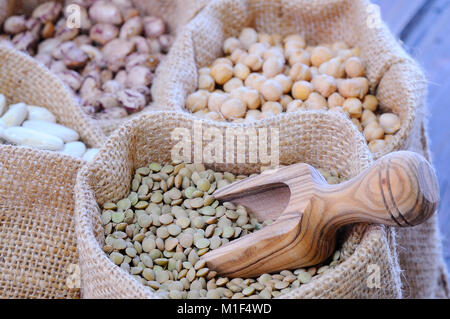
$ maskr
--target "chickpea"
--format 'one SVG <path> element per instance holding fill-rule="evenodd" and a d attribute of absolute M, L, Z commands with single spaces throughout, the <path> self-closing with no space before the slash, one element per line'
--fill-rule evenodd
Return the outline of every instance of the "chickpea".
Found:
<path fill-rule="evenodd" d="M 217 84 L 222 85 L 224 84 L 232 78 L 233 74 L 233 69 L 230 65 L 223 63 L 222 64 L 218 64 L 212 67 L 211 70 L 211 75 L 214 79 Z"/>
<path fill-rule="evenodd" d="M 242 80 L 238 78 L 233 78 L 231 79 L 223 85 L 223 87 L 224 91 L 230 93 L 234 90 L 244 85 Z"/>
<path fill-rule="evenodd" d="M 200 68 L 198 71 L 198 74 L 201 75 L 211 75 L 211 69 L 208 67 L 202 67 L 204 68 Z"/>
<path fill-rule="evenodd" d="M 335 92 L 328 97 L 328 104 L 330 108 L 337 107 L 339 106 L 342 107 L 345 101 L 345 98 L 340 95 L 339 93 Z"/>
<path fill-rule="evenodd" d="M 210 111 L 216 112 L 220 112 L 220 109 L 223 103 L 229 98 L 229 94 L 222 92 L 217 92 L 217 91 L 210 94 L 208 100 L 208 107 Z"/>
<path fill-rule="evenodd" d="M 400 118 L 396 115 L 392 113 L 385 113 L 380 115 L 379 120 L 380 125 L 384 130 L 386 133 L 390 134 L 394 134 L 398 131 L 399 131 L 401 127 L 401 123 Z"/>
<path fill-rule="evenodd" d="M 279 74 L 283 71 L 284 64 L 284 60 L 282 60 L 276 57 L 271 57 L 264 61 L 263 66 L 263 75 L 267 78 L 272 78 Z"/>
<path fill-rule="evenodd" d="M 291 78 L 283 74 L 279 74 L 273 78 L 280 83 L 282 87 L 282 93 L 285 94 L 289 93 L 291 91 L 292 85 L 293 84 Z"/>
<path fill-rule="evenodd" d="M 279 34 L 272 34 L 272 37 L 274 44 L 272 45 L 276 46 L 280 46 L 282 45 L 283 37 Z"/>
<path fill-rule="evenodd" d="M 242 80 L 245 80 L 249 75 L 250 74 L 250 70 L 245 64 L 241 63 L 237 63 L 234 67 L 234 76 Z"/>
<path fill-rule="evenodd" d="M 240 37 L 239 35 L 239 40 L 244 48 L 248 50 L 250 46 L 258 41 L 258 35 L 256 31 L 252 28 L 244 28 L 241 32 Z"/>
<path fill-rule="evenodd" d="M 310 69 L 307 65 L 300 63 L 295 63 L 291 68 L 289 72 L 289 75 L 292 81 L 310 81 L 312 77 L 312 75 Z"/>
<path fill-rule="evenodd" d="M 362 114 L 362 104 L 360 100 L 356 98 L 350 98 L 346 99 L 343 105 L 342 105 L 344 110 L 348 112 L 352 118 L 360 118 Z"/>
<path fill-rule="evenodd" d="M 365 127 L 371 123 L 377 121 L 377 117 L 371 110 L 365 109 L 363 110 L 361 117 L 361 123 L 363 127 Z"/>
<path fill-rule="evenodd" d="M 361 61 L 358 57 L 351 57 L 346 60 L 345 65 L 345 71 L 349 77 L 353 78 L 357 77 L 361 77 L 365 75 L 365 70 Z"/>
<path fill-rule="evenodd" d="M 259 120 L 264 118 L 264 117 L 263 113 L 259 110 L 248 110 L 246 115 L 245 118 L 246 120 L 253 121 Z"/>
<path fill-rule="evenodd" d="M 285 110 L 286 110 L 287 105 L 294 100 L 293 99 L 290 95 L 283 95 L 280 100 L 280 104 L 282 105 L 284 111 Z"/>
<path fill-rule="evenodd" d="M 376 153 L 382 151 L 386 146 L 386 140 L 381 139 L 378 139 L 370 141 L 368 145 L 370 150 L 372 153 Z"/>
<path fill-rule="evenodd" d="M 238 49 L 234 50 L 230 57 L 231 61 L 235 63 L 235 64 L 240 63 L 244 63 L 245 58 L 248 56 L 248 53 L 241 49 Z"/>
<path fill-rule="evenodd" d="M 266 77 L 258 73 L 251 73 L 247 78 L 245 81 L 245 86 L 255 89 L 259 91 L 262 85 L 267 80 Z"/>
<path fill-rule="evenodd" d="M 186 108 L 192 112 L 196 112 L 202 110 L 206 108 L 208 103 L 209 91 L 199 90 L 189 95 L 186 100 Z"/>
<path fill-rule="evenodd" d="M 285 58 L 284 55 L 282 48 L 276 47 L 271 47 L 271 48 L 265 51 L 263 57 L 264 60 L 266 60 L 272 57 L 275 57 L 280 59 L 284 61 Z"/>
<path fill-rule="evenodd" d="M 259 96 L 259 92 L 257 90 L 249 88 L 247 88 L 243 95 L 242 100 L 247 106 L 248 109 L 253 110 L 259 108 L 260 104 L 261 106 L 261 101 Z"/>
<path fill-rule="evenodd" d="M 363 132 L 363 127 L 361 125 L 360 121 L 356 118 L 351 118 L 351 120 L 353 123 L 357 128 L 360 132 Z"/>
<path fill-rule="evenodd" d="M 306 43 L 304 38 L 301 35 L 297 34 L 290 34 L 285 37 L 283 41 L 285 44 L 292 41 L 297 42 L 302 44 L 302 47 L 300 48 L 304 48 L 306 47 Z"/>
<path fill-rule="evenodd" d="M 237 49 L 241 48 L 241 43 L 237 38 L 231 37 L 224 41 L 223 47 L 223 51 L 226 55 L 230 55 Z"/>
<path fill-rule="evenodd" d="M 243 118 L 245 115 L 246 111 L 246 107 L 244 103 L 240 100 L 235 98 L 230 98 L 222 104 L 221 108 L 221 112 L 225 119 L 230 120 L 230 119 Z"/>
<path fill-rule="evenodd" d="M 220 113 L 216 112 L 209 112 L 205 114 L 204 118 L 209 119 L 215 121 L 222 121 L 223 119 L 223 118 Z"/>
<path fill-rule="evenodd" d="M 304 41 L 290 40 L 292 41 L 289 41 L 285 42 L 284 47 L 286 57 L 290 57 L 293 53 L 301 51 L 305 48 L 305 44 Z"/>
<path fill-rule="evenodd" d="M 355 55 L 353 53 L 350 49 L 341 49 L 343 50 L 338 50 L 337 53 L 338 56 L 345 60 Z"/>
<path fill-rule="evenodd" d="M 198 88 L 204 90 L 210 91 L 210 92 L 214 91 L 215 87 L 215 82 L 213 78 L 209 75 L 200 75 L 198 81 Z"/>
<path fill-rule="evenodd" d="M 331 94 L 335 92 L 337 88 L 335 79 L 332 77 L 328 75 L 324 74 L 316 76 L 315 76 L 312 81 L 315 90 L 319 92 L 321 94 L 326 98 L 328 98 Z"/>
<path fill-rule="evenodd" d="M 333 59 L 332 52 L 327 47 L 323 46 L 317 46 L 312 50 L 311 55 L 311 61 L 312 65 L 318 67 L 323 63 L 329 61 L 332 57 Z"/>
<path fill-rule="evenodd" d="M 345 76 L 345 66 L 342 62 L 344 60 L 340 57 L 336 57 L 322 64 L 318 69 L 319 73 L 326 74 L 331 76 L 335 78 L 344 78 Z"/>
<path fill-rule="evenodd" d="M 282 87 L 280 83 L 274 79 L 268 79 L 262 85 L 260 89 L 260 92 L 266 101 L 277 101 L 279 100 L 281 96 L 283 91 Z"/>
<path fill-rule="evenodd" d="M 363 104 L 363 108 L 367 110 L 374 111 L 377 109 L 378 105 L 378 99 L 373 95 L 369 95 L 371 94 L 364 96 Z"/>
<path fill-rule="evenodd" d="M 266 44 L 262 43 L 255 43 L 251 45 L 248 51 L 249 54 L 253 54 L 257 55 L 262 58 L 263 58 L 264 54 L 268 48 Z"/>
<path fill-rule="evenodd" d="M 368 90 L 368 80 L 365 78 L 353 78 L 351 79 L 339 79 L 337 82 L 339 93 L 346 98 L 357 97 L 361 99 L 367 94 Z"/>
<path fill-rule="evenodd" d="M 311 64 L 311 57 L 310 53 L 305 50 L 301 50 L 301 51 L 294 52 L 293 54 L 289 56 L 289 65 L 293 66 L 294 64 L 299 63 L 306 64 L 304 65 L 310 66 Z"/>
<path fill-rule="evenodd" d="M 277 102 L 269 101 L 265 103 L 264 103 L 261 108 L 262 113 L 272 113 L 273 115 L 277 115 L 281 113 L 283 110 L 283 108 L 281 104 Z"/>
<path fill-rule="evenodd" d="M 262 68 L 263 64 L 263 59 L 257 55 L 255 54 L 249 54 L 244 58 L 243 63 L 247 66 L 253 71 L 258 71 Z"/>
<path fill-rule="evenodd" d="M 214 61 L 212 65 L 213 66 L 224 63 L 225 64 L 229 64 L 227 65 L 233 66 L 233 61 L 230 60 L 230 59 L 222 57 L 223 58 L 219 58 Z"/>
<path fill-rule="evenodd" d="M 314 110 L 326 110 L 328 109 L 328 105 L 326 100 L 323 96 L 316 92 L 312 92 L 304 103 L 307 109 Z"/>
<path fill-rule="evenodd" d="M 293 84 L 292 89 L 292 95 L 295 99 L 305 101 L 307 100 L 313 90 L 313 86 L 310 82 L 304 81 L 298 81 Z"/>
<path fill-rule="evenodd" d="M 372 122 L 365 127 L 363 132 L 365 137 L 367 141 L 371 142 L 371 141 L 384 138 L 384 132 L 383 128 L 381 128 L 377 122 Z"/>
<path fill-rule="evenodd" d="M 339 42 L 337 42 L 333 43 L 331 49 L 336 52 L 340 50 L 345 50 L 349 48 L 347 44 L 345 42 L 341 41 Z"/>
<path fill-rule="evenodd" d="M 348 116 L 347 112 L 343 109 L 344 108 L 340 106 L 336 106 L 334 107 L 330 107 L 330 109 L 329 110 L 333 112 L 342 113 Z"/>
<path fill-rule="evenodd" d="M 230 96 L 233 98 L 237 98 L 238 99 L 243 100 L 243 97 L 246 92 L 249 88 L 242 86 L 243 87 L 238 87 L 230 92 Z"/>
<path fill-rule="evenodd" d="M 299 110 L 300 109 L 304 108 L 304 106 L 303 101 L 299 100 L 294 100 L 290 102 L 286 105 L 286 112 L 294 112 Z"/>

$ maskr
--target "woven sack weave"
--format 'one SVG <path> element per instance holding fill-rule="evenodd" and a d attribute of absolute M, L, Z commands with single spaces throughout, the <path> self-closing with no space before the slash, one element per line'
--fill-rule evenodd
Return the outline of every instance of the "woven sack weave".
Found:
<path fill-rule="evenodd" d="M 73 215 L 74 207 L 73 189 L 77 172 L 84 161 L 54 152 L 43 151 L 22 147 L 0 145 L 0 298 L 79 298 L 79 289 L 69 289 L 66 280 L 70 274 L 69 267 L 77 264 L 77 257 Z M 73 102 L 71 95 L 55 76 L 28 56 L 8 46 L 0 46 L 0 92 L 6 96 L 8 104 L 22 102 L 47 108 L 57 117 L 58 122 L 76 130 L 86 144 L 92 147 L 99 147 L 103 140 L 103 134 Z"/>
<path fill-rule="evenodd" d="M 103 227 L 100 220 L 100 205 L 109 201 L 117 201 L 128 194 L 132 177 L 136 168 L 147 164 L 152 161 L 166 162 L 171 160 L 171 150 L 177 141 L 171 140 L 171 132 L 177 127 L 186 128 L 193 134 L 196 123 L 201 123 L 202 128 L 218 128 L 223 135 L 228 125 L 209 121 L 200 121 L 190 114 L 169 111 L 147 114 L 126 123 L 111 135 L 95 160 L 84 167 L 78 174 L 75 192 L 76 196 L 76 231 L 78 242 L 79 261 L 82 275 L 82 296 L 86 298 L 157 298 L 157 296 L 123 270 L 112 263 L 102 249 L 104 241 Z M 393 230 L 379 225 L 358 225 L 348 227 L 341 251 L 344 261 L 332 271 L 314 278 L 310 284 L 304 285 L 282 297 L 286 298 L 401 298 L 400 270 L 395 249 L 395 234 Z M 298 162 L 306 162 L 325 169 L 335 168 L 346 178 L 352 177 L 371 164 L 372 157 L 362 137 L 344 116 L 339 114 L 311 111 L 298 114 L 296 120 L 284 115 L 277 119 L 268 120 L 266 123 L 233 125 L 244 129 L 257 128 L 279 129 L 279 158 L 282 165 Z M 220 164 L 208 165 L 215 170 L 249 174 L 258 171 L 258 164 Z M 374 288 L 367 284 L 368 268 L 372 264 L 378 265 L 382 273 L 380 288 Z M 244 152 L 248 157 L 248 146 Z"/>
<path fill-rule="evenodd" d="M 197 0 L 193 1 L 177 0 L 168 1 L 162 0 L 132 0 L 136 8 L 143 14 L 159 16 L 167 22 L 171 33 L 176 34 L 178 30 L 200 11 L 210 0 Z M 4 19 L 12 14 L 29 14 L 40 4 L 49 0 L 0 0 L 0 25 Z M 118 119 L 110 119 L 94 120 L 95 124 L 103 131 L 105 135 L 109 135 L 125 121 L 139 116 L 144 112 L 148 112 L 158 110 L 158 108 L 151 105 L 139 113 L 133 114 L 127 117 Z M 77 3 L 78 0 L 55 0 L 66 4 L 73 3 Z"/>
<path fill-rule="evenodd" d="M 250 26 L 261 32 L 285 35 L 296 33 L 302 34 L 308 44 L 332 43 L 338 41 L 344 41 L 350 45 L 361 48 L 361 58 L 365 66 L 372 93 L 377 95 L 382 110 L 391 110 L 401 118 L 402 126 L 391 142 L 382 150 L 374 154 L 375 158 L 404 147 L 415 119 L 417 110 L 423 103 L 426 85 L 424 76 L 420 69 L 395 40 L 384 23 L 373 24 L 368 8 L 369 2 L 365 0 L 323 0 L 319 1 L 299 0 L 268 1 L 260 0 L 216 0 L 210 2 L 179 34 L 168 56 L 159 68 L 159 72 L 152 88 L 153 96 L 156 104 L 169 108 L 184 109 L 186 96 L 194 91 L 197 85 L 197 69 L 208 65 L 222 54 L 222 44 L 227 37 L 237 36 L 244 27 Z M 294 119 L 297 114 L 290 114 Z"/>

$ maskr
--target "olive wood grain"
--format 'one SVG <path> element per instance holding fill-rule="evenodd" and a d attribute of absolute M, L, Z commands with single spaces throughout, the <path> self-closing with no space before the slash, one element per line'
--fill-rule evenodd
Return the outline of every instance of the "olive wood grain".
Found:
<path fill-rule="evenodd" d="M 214 195 L 220 201 L 228 201 L 246 206 L 258 220 L 276 219 L 274 223 L 258 231 L 231 242 L 218 249 L 209 252 L 203 256 L 209 268 L 224 276 L 235 277 L 251 277 L 286 269 L 292 269 L 314 265 L 325 261 L 334 251 L 337 231 L 341 226 L 355 222 L 378 223 L 393 226 L 405 227 L 417 225 L 428 219 L 435 212 L 439 196 L 437 179 L 433 169 L 423 157 L 416 153 L 403 151 L 387 155 L 353 179 L 337 185 L 329 185 L 320 174 L 310 165 L 301 163 L 282 168 L 274 172 L 251 177 L 218 190 Z"/>

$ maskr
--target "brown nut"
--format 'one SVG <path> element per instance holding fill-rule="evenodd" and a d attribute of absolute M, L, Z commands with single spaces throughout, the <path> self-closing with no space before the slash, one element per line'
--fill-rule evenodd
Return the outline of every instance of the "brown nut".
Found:
<path fill-rule="evenodd" d="M 150 85 L 153 79 L 153 75 L 149 69 L 147 67 L 138 65 L 134 67 L 129 70 L 126 83 L 128 88 L 133 88 L 142 86 L 146 86 Z"/>
<path fill-rule="evenodd" d="M 62 56 L 62 59 L 65 64 L 68 68 L 80 68 L 86 65 L 86 64 L 88 60 L 88 55 L 82 50 L 76 46 L 73 42 L 69 41 L 62 44 L 60 48 Z"/>
<path fill-rule="evenodd" d="M 129 89 L 124 89 L 126 90 L 122 90 L 117 93 L 117 99 L 122 106 L 129 112 L 134 112 L 139 111 L 143 109 L 146 103 L 146 100 L 145 95 L 135 90 Z"/>
<path fill-rule="evenodd" d="M 13 35 L 23 32 L 27 30 L 26 24 L 26 20 L 25 16 L 11 16 L 4 22 L 3 29 L 5 33 Z"/>
<path fill-rule="evenodd" d="M 144 29 L 144 24 L 143 26 L 142 18 L 138 16 L 137 16 L 130 19 L 123 24 L 120 30 L 120 38 L 127 39 L 128 39 L 134 36 L 138 36 L 141 35 Z"/>
<path fill-rule="evenodd" d="M 150 38 L 157 38 L 164 34 L 166 30 L 165 24 L 163 20 L 157 17 L 153 16 L 148 16 L 143 18 L 144 30 L 146 36 Z"/>
<path fill-rule="evenodd" d="M 116 25 L 120 25 L 123 21 L 121 12 L 117 6 L 112 3 L 108 1 L 97 1 L 89 8 L 89 15 L 92 20 L 98 23 L 110 23 Z"/>
<path fill-rule="evenodd" d="M 43 3 L 35 8 L 32 14 L 32 17 L 39 20 L 41 23 L 51 22 L 55 21 L 59 16 L 62 10 L 62 5 L 59 3 L 55 1 L 51 1 Z"/>
<path fill-rule="evenodd" d="M 89 35 L 91 39 L 100 44 L 103 45 L 116 38 L 117 38 L 119 31 L 119 29 L 115 26 L 111 24 L 105 23 L 100 23 L 93 25 L 90 31 Z"/>

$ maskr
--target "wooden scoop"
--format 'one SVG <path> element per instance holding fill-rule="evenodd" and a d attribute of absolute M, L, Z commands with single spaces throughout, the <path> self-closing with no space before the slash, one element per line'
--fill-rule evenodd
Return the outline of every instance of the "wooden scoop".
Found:
<path fill-rule="evenodd" d="M 423 157 L 415 153 L 403 151 L 386 155 L 353 179 L 337 185 L 329 185 L 316 169 L 309 165 L 301 163 L 282 168 L 274 172 L 251 177 L 218 190 L 214 195 L 217 199 L 243 205 L 249 209 L 258 220 L 276 219 L 274 223 L 255 232 L 233 241 L 203 256 L 209 268 L 224 276 L 235 277 L 252 277 L 285 269 L 292 269 L 319 264 L 327 259 L 334 251 L 337 231 L 341 226 L 355 222 L 378 223 L 392 226 L 407 227 L 419 224 L 426 220 L 435 212 L 439 196 L 437 179 L 433 169 Z"/>

